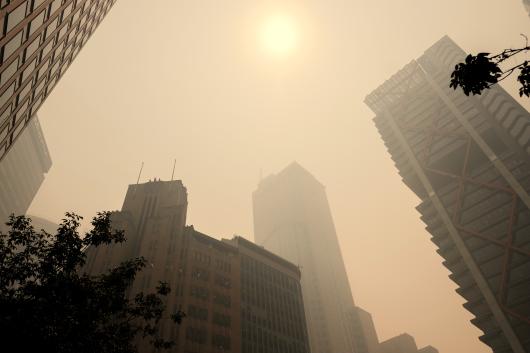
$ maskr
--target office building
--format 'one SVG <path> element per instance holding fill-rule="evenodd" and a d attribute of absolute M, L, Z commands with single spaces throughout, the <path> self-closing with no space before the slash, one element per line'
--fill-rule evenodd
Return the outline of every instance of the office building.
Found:
<path fill-rule="evenodd" d="M 431 346 L 427 346 L 423 348 L 418 350 L 418 353 L 439 353 L 439 351 L 435 348 Z"/>
<path fill-rule="evenodd" d="M 37 232 L 38 231 L 43 230 L 51 234 L 56 234 L 59 226 L 59 224 L 44 218 L 32 215 L 27 215 L 31 220 L 31 224 Z"/>
<path fill-rule="evenodd" d="M 360 307 L 356 306 L 349 311 L 349 321 L 351 325 L 351 334 L 354 338 L 354 353 L 379 353 L 379 341 L 377 333 L 371 314 Z"/>
<path fill-rule="evenodd" d="M 309 353 L 309 346 L 300 279 L 301 275 L 300 270 L 297 266 L 241 237 L 235 237 L 231 240 L 223 240 L 238 249 L 240 260 L 241 282 L 241 303 L 242 353 L 273 352 Z"/>
<path fill-rule="evenodd" d="M 37 111 L 69 66 L 116 0 L 0 0 L 0 141 L 0 162 L 14 142 L 35 115 Z"/>
<path fill-rule="evenodd" d="M 472 321 L 484 334 L 479 338 L 496 353 L 530 353 L 530 196 L 530 114 L 497 84 L 479 96 L 466 97 L 462 91 L 449 88 L 450 75 L 456 63 L 463 61 L 466 55 L 450 38 L 444 37 L 427 50 L 421 57 L 411 62 L 366 97 L 365 103 L 377 114 L 374 121 L 404 182 L 421 200 L 418 210 L 446 266 L 451 272 L 450 278 L 459 286 L 457 292 L 467 300 L 465 306 L 475 317 Z"/>
<path fill-rule="evenodd" d="M 529 15 L 530 17 L 530 0 L 523 0 L 523 4 L 525 7 L 525 8 Z"/>
<path fill-rule="evenodd" d="M 272 175 L 261 181 L 258 188 L 253 194 L 254 228 L 256 242 L 260 245 L 300 267 L 302 271 L 302 290 L 304 299 L 310 346 L 312 353 L 341 353 L 354 351 L 353 337 L 350 328 L 348 312 L 355 307 L 353 300 L 324 186 L 307 171 L 295 162 L 276 175 Z"/>
<path fill-rule="evenodd" d="M 126 243 L 88 249 L 84 271 L 95 274 L 103 272 L 125 260 L 142 256 L 147 259 L 148 265 L 137 277 L 131 289 L 131 296 L 140 291 L 153 293 L 159 281 L 166 281 L 172 289 L 166 306 L 172 313 L 182 309 L 187 315 L 180 326 L 166 321 L 159 329 L 163 337 L 177 344 L 169 351 L 177 353 L 237 353 L 278 352 L 309 353 L 307 346 L 307 336 L 300 285 L 300 270 L 292 264 L 240 237 L 220 241 L 197 231 L 193 226 L 186 226 L 187 192 L 181 181 L 165 181 L 155 180 L 144 184 L 130 185 L 121 211 L 112 213 L 113 228 L 125 230 Z M 154 349 L 146 342 L 140 342 L 140 352 L 150 352 Z"/>
<path fill-rule="evenodd" d="M 20 215 L 25 215 L 41 185 L 52 164 L 50 156 L 38 119 L 36 118 L 29 123 L 27 128 L 14 145 L 9 155 L 0 162 L 0 229 L 6 230 L 5 224 L 11 214 Z"/>

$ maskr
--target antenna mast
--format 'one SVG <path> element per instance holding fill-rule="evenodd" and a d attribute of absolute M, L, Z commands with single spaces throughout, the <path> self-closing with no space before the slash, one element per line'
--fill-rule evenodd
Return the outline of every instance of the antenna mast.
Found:
<path fill-rule="evenodd" d="M 138 176 L 137 180 L 137 184 L 138 186 L 139 182 L 141 175 L 144 165 L 144 161 L 143 163 L 142 161 L 141 166 Z"/>
<path fill-rule="evenodd" d="M 176 159 L 174 159 L 173 169 L 171 179 L 172 182 L 174 178 L 175 167 L 176 165 Z"/>

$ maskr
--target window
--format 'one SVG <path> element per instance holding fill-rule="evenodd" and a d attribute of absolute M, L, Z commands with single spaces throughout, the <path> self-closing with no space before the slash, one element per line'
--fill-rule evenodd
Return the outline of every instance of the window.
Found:
<path fill-rule="evenodd" d="M 4 107 L 3 106 L 12 96 L 15 90 L 15 83 L 12 83 L 7 89 L 0 97 L 0 107 Z"/>
<path fill-rule="evenodd" d="M 38 48 L 40 44 L 40 36 L 39 36 L 26 48 L 26 52 L 25 59 L 27 60 Z"/>
<path fill-rule="evenodd" d="M 187 327 L 186 332 L 186 340 L 193 342 L 202 344 L 206 343 L 207 339 L 207 333 L 206 329 L 202 328 Z"/>
<path fill-rule="evenodd" d="M 209 272 L 206 270 L 199 268 L 194 268 L 192 272 L 192 278 L 200 280 L 207 281 L 209 280 Z"/>
<path fill-rule="evenodd" d="M 208 320 L 208 311 L 206 308 L 202 308 L 192 305 L 188 305 L 188 310 L 186 314 L 191 318 L 192 318 L 204 321 Z"/>
<path fill-rule="evenodd" d="M 226 288 L 231 288 L 231 283 L 230 279 L 218 274 L 215 277 L 215 283 L 220 286 Z"/>
<path fill-rule="evenodd" d="M 218 293 L 215 293 L 213 299 L 214 303 L 228 308 L 231 307 L 231 300 L 230 296 L 223 295 Z"/>
<path fill-rule="evenodd" d="M 27 2 L 25 2 L 20 5 L 8 15 L 7 22 L 7 33 L 13 29 L 16 26 L 25 18 L 26 10 L 26 6 Z"/>
<path fill-rule="evenodd" d="M 204 300 L 208 300 L 209 298 L 209 293 L 208 289 L 201 287 L 196 286 L 192 286 L 190 292 L 191 295 L 197 298 Z"/>
<path fill-rule="evenodd" d="M 230 327 L 231 325 L 231 317 L 229 316 L 218 313 L 214 313 L 213 318 L 213 323 L 224 327 Z"/>
<path fill-rule="evenodd" d="M 31 35 L 44 23 L 45 11 L 43 11 L 31 21 L 30 30 L 29 36 L 30 35 Z"/>
<path fill-rule="evenodd" d="M 3 62 L 5 62 L 20 46 L 22 42 L 22 38 L 23 32 L 21 31 L 15 35 L 4 47 Z"/>
<path fill-rule="evenodd" d="M 214 334 L 212 337 L 212 346 L 213 346 L 219 349 L 225 350 L 229 350 L 230 348 L 231 343 L 230 341 L 230 337 L 224 336 L 225 335 Z"/>
<path fill-rule="evenodd" d="M 57 10 L 61 5 L 61 0 L 56 0 L 53 2 L 52 3 L 50 11 L 50 14 L 53 16 Z"/>
<path fill-rule="evenodd" d="M 0 86 L 2 85 L 10 79 L 14 74 L 17 70 L 18 66 L 18 60 L 14 60 L 1 74 L 0 79 Z"/>

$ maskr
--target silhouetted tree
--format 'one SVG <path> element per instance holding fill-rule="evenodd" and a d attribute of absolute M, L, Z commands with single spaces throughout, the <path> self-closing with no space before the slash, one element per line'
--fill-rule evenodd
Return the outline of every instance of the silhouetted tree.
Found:
<path fill-rule="evenodd" d="M 460 86 L 466 95 L 472 94 L 479 95 L 486 89 L 488 89 L 493 85 L 503 80 L 515 72 L 519 73 L 517 79 L 521 86 L 519 90 L 520 96 L 524 96 L 530 97 L 530 63 L 528 60 L 506 69 L 501 69 L 500 64 L 512 57 L 521 53 L 530 51 L 530 47 L 527 42 L 525 47 L 514 49 L 504 49 L 501 53 L 494 55 L 487 53 L 480 53 L 475 56 L 470 54 L 466 57 L 465 62 L 457 64 L 451 76 L 450 87 L 456 89 Z"/>
<path fill-rule="evenodd" d="M 0 343 L 0 350 L 7 352 L 31 352 L 80 353 L 91 352 L 106 353 L 111 352 L 128 353 L 137 352 L 134 339 L 142 337 L 159 349 L 171 347 L 173 343 L 162 339 L 157 334 L 157 324 L 162 320 L 165 307 L 163 300 L 171 291 L 167 283 L 160 282 L 156 293 L 149 294 L 139 293 L 132 300 L 127 297 L 126 292 L 133 282 L 136 275 L 147 264 L 143 258 L 129 260 L 103 274 L 96 276 L 80 273 L 80 268 L 85 262 L 84 249 L 89 246 L 102 246 L 125 241 L 124 232 L 111 229 L 110 212 L 99 213 L 92 221 L 93 229 L 82 238 L 78 233 L 81 217 L 69 212 L 54 235 L 42 231 L 35 231 L 29 218 L 11 216 L 7 224 L 10 228 L 7 234 L 0 233 Z M 180 325 L 185 314 L 180 311 L 167 318 Z"/>

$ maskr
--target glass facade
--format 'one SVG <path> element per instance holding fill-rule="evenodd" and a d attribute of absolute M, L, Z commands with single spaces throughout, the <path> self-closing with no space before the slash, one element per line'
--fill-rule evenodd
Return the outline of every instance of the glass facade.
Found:
<path fill-rule="evenodd" d="M 28 123 L 35 115 L 40 106 L 69 66 L 85 43 L 108 12 L 116 0 L 0 0 L 0 22 L 1 28 L 0 45 L 0 161 Z"/>
<path fill-rule="evenodd" d="M 464 305 L 475 317 L 471 322 L 485 333 L 479 338 L 496 353 L 506 352 L 525 353 L 530 351 L 530 114 L 498 85 L 475 97 L 466 97 L 462 91 L 449 88 L 450 75 L 456 63 L 463 61 L 466 55 L 450 38 L 444 37 L 417 59 L 411 62 L 368 96 L 365 101 L 377 115 L 374 121 L 406 185 L 421 198 L 421 203 L 417 208 L 446 266 L 451 272 L 450 278 L 460 287 L 456 291 L 468 301 Z"/>

